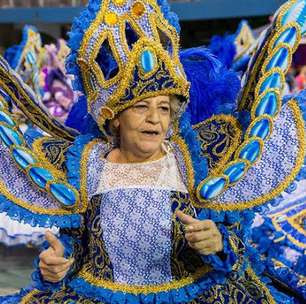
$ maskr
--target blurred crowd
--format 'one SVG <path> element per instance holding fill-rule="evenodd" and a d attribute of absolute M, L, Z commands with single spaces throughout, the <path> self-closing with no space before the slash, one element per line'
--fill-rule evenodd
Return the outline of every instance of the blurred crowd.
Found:
<path fill-rule="evenodd" d="M 76 6 L 85 5 L 87 2 L 87 0 L 1 0 L 0 3 L 0 7 L 9 7 L 7 8 L 14 7 L 51 7 L 70 6 Z"/>

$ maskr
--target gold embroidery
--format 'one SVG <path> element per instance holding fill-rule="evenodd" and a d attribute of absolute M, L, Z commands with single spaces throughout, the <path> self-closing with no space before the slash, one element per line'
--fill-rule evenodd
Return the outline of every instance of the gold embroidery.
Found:
<path fill-rule="evenodd" d="M 298 213 L 293 216 L 286 216 L 285 221 L 286 221 L 300 233 L 306 236 L 306 232 L 303 225 L 303 222 L 306 217 L 306 210 L 302 210 L 302 211 Z M 298 240 L 292 235 L 288 232 L 283 230 L 278 222 L 278 219 L 280 214 L 278 213 L 279 214 L 274 214 L 272 217 L 272 222 L 276 229 L 276 230 L 285 232 L 287 238 L 294 244 L 300 248 L 305 249 L 306 249 L 306 244 Z M 296 208 L 295 207 L 295 206 L 292 207 L 288 210 Z M 285 209 L 283 213 L 285 216 Z"/>
<path fill-rule="evenodd" d="M 277 304 L 272 296 L 272 295 L 269 290 L 266 286 L 258 277 L 255 273 L 252 268 L 249 267 L 246 271 L 249 276 L 256 282 L 259 287 L 260 285 L 261 290 L 264 291 L 265 295 L 266 295 L 269 302 L 266 304 Z"/>
<path fill-rule="evenodd" d="M 181 137 L 177 134 L 175 134 L 170 140 L 177 144 L 179 147 L 184 159 L 184 163 L 186 167 L 187 175 L 187 181 L 188 185 L 187 186 L 191 201 L 194 206 L 196 205 L 195 200 L 194 183 L 195 185 L 194 170 L 191 157 L 188 148 L 187 144 L 185 142 L 182 137 Z"/>
<path fill-rule="evenodd" d="M 95 145 L 101 143 L 101 140 L 97 139 L 94 139 L 86 145 L 82 153 L 81 159 L 80 170 L 80 193 L 81 197 L 80 201 L 82 201 L 82 207 L 79 207 L 78 211 L 81 213 L 85 212 L 87 210 L 88 206 L 89 199 L 87 189 L 87 177 L 89 173 L 88 172 L 88 166 L 87 166 L 90 156 L 91 153 Z"/>
<path fill-rule="evenodd" d="M 222 143 L 227 141 L 226 146 L 222 152 L 220 153 L 216 151 L 216 147 L 214 147 L 213 154 L 219 158 L 216 163 L 212 163 L 212 160 L 207 152 L 202 155 L 207 158 L 210 162 L 211 171 L 214 175 L 223 171 L 224 171 L 224 167 L 232 156 L 236 150 L 240 143 L 242 133 L 241 128 L 237 120 L 233 116 L 221 114 L 222 115 L 216 115 L 200 123 L 193 126 L 193 128 L 197 131 L 202 127 L 208 125 L 207 128 L 209 128 L 209 125 L 214 122 L 217 122 L 221 129 L 222 130 L 216 130 L 217 134 L 222 134 L 227 138 L 222 141 Z M 208 146 L 211 144 L 210 130 L 209 132 L 208 130 L 207 141 L 202 143 L 203 138 L 200 137 L 201 146 L 202 150 L 206 151 Z M 231 127 L 230 134 L 226 127 Z M 219 147 L 219 142 L 217 144 Z"/>
<path fill-rule="evenodd" d="M 211 271 L 211 267 L 206 265 L 201 268 L 195 273 L 186 278 L 179 280 L 175 280 L 171 282 L 159 285 L 151 285 L 145 286 L 139 285 L 131 285 L 116 283 L 109 281 L 101 279 L 97 279 L 90 273 L 83 270 L 80 271 L 79 276 L 89 283 L 94 285 L 98 287 L 105 288 L 109 289 L 113 291 L 118 291 L 135 294 L 143 294 L 156 293 L 181 288 L 190 284 L 191 284 L 202 277 L 210 271 Z"/>
<path fill-rule="evenodd" d="M 35 295 L 40 293 L 40 291 L 36 289 L 34 289 L 34 290 L 30 292 L 25 296 L 22 298 L 20 304 L 29 304 L 29 302 L 34 295 L 35 297 Z"/>
<path fill-rule="evenodd" d="M 64 172 L 59 170 L 53 165 L 50 162 L 43 151 L 43 149 L 42 145 L 46 139 L 47 140 L 51 138 L 49 137 L 43 137 L 36 139 L 33 144 L 32 147 L 34 154 L 39 160 L 42 164 L 43 163 L 45 168 L 52 173 L 53 176 L 59 179 L 63 179 L 66 180 L 66 176 Z"/>
<path fill-rule="evenodd" d="M 167 32 L 172 43 L 173 51 L 172 60 L 167 52 L 163 49 L 162 45 L 157 43 L 146 37 L 135 21 L 126 14 L 118 16 L 120 24 L 119 28 L 121 44 L 125 45 L 124 51 L 129 56 L 126 64 L 124 64 L 115 50 L 117 49 L 110 29 L 106 32 L 102 32 L 95 44 L 92 51 L 89 55 L 89 62 L 86 66 L 80 65 L 82 75 L 85 89 L 90 101 L 88 105 L 90 111 L 92 111 L 92 104 L 96 98 L 96 88 L 92 86 L 91 77 L 97 77 L 100 86 L 106 89 L 120 80 L 114 92 L 110 96 L 105 106 L 110 107 L 116 114 L 132 105 L 139 100 L 158 95 L 181 95 L 188 99 L 189 83 L 177 71 L 175 67 L 179 67 L 182 70 L 178 54 L 178 37 L 176 31 L 167 22 L 163 17 L 159 7 L 154 1 L 147 1 L 156 12 L 150 14 L 149 21 L 152 25 L 156 36 L 159 38 L 157 30 L 157 23 L 162 24 L 162 28 Z M 146 92 L 123 104 L 119 102 L 133 79 L 134 74 L 133 72 L 138 63 L 139 55 L 145 47 L 150 47 L 168 69 L 170 75 L 177 87 L 173 88 L 162 89 L 157 92 Z M 95 58 L 99 50 L 102 43 L 107 37 L 114 56 L 118 64 L 118 74 L 113 78 L 106 82 L 101 76 L 100 68 L 95 62 Z M 98 31 L 109 6 L 109 0 L 103 2 L 99 12 L 84 36 L 78 55 L 78 59 L 86 59 L 89 46 L 93 38 L 94 34 Z M 128 48 L 124 32 L 126 21 L 130 23 L 140 38 L 133 46 L 132 53 Z M 94 76 L 88 71 L 88 67 L 92 67 L 95 71 Z M 101 129 L 104 122 L 101 118 L 98 123 Z"/>

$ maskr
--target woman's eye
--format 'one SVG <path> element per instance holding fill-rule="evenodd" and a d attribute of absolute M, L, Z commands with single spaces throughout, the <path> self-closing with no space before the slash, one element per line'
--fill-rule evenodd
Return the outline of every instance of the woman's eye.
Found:
<path fill-rule="evenodd" d="M 147 109 L 148 108 L 147 105 L 143 104 L 137 104 L 133 106 L 133 109 L 137 112 L 145 112 Z"/>
<path fill-rule="evenodd" d="M 164 112 L 169 112 L 170 108 L 169 110 L 169 107 L 163 106 L 165 107 L 161 107 L 161 110 Z"/>

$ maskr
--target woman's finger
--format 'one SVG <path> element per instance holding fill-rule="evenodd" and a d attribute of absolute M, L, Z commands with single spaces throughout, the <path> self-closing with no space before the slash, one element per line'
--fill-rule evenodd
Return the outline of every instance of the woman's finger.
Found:
<path fill-rule="evenodd" d="M 52 266 L 45 264 L 42 261 L 39 265 L 40 270 L 43 271 L 41 270 L 47 271 L 53 274 L 57 274 L 62 272 L 64 271 L 68 271 L 73 263 L 69 262 L 65 264 L 58 266 Z"/>
<path fill-rule="evenodd" d="M 215 223 L 213 221 L 209 220 L 205 220 L 201 221 L 197 221 L 196 223 L 193 223 L 191 227 L 187 227 L 187 232 L 192 232 L 206 230 L 211 230 L 215 228 Z"/>
<path fill-rule="evenodd" d="M 47 253 L 46 254 L 42 254 L 39 256 L 40 260 L 44 262 L 45 264 L 50 265 L 62 265 L 68 262 L 69 262 L 69 260 L 63 257 L 52 256 L 54 255 Z"/>
<path fill-rule="evenodd" d="M 186 240 L 191 243 L 198 242 L 211 239 L 215 237 L 214 236 L 210 231 L 201 231 L 197 232 L 191 232 L 193 233 L 187 232 L 185 235 Z"/>
<path fill-rule="evenodd" d="M 193 225 L 193 224 L 198 222 L 200 221 L 196 219 L 191 216 L 186 214 L 179 210 L 175 212 L 177 213 L 176 214 L 179 219 L 182 223 L 182 224 L 187 225 Z"/>
<path fill-rule="evenodd" d="M 43 272 L 42 275 L 45 281 L 52 282 L 52 283 L 56 283 L 62 280 L 66 276 L 67 272 L 63 272 L 56 275 L 53 274 L 46 271 L 47 272 Z"/>

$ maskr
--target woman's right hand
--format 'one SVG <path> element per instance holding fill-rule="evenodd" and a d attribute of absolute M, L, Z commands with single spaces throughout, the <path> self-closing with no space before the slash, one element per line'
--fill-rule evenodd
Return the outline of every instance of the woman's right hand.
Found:
<path fill-rule="evenodd" d="M 73 259 L 68 259 L 64 258 L 64 246 L 60 241 L 55 235 L 48 231 L 47 231 L 45 235 L 46 240 L 49 242 L 50 246 L 49 248 L 41 252 L 39 256 L 40 259 L 39 266 L 40 271 L 44 280 L 49 282 L 56 283 L 62 280 L 66 275 L 74 261 Z"/>

